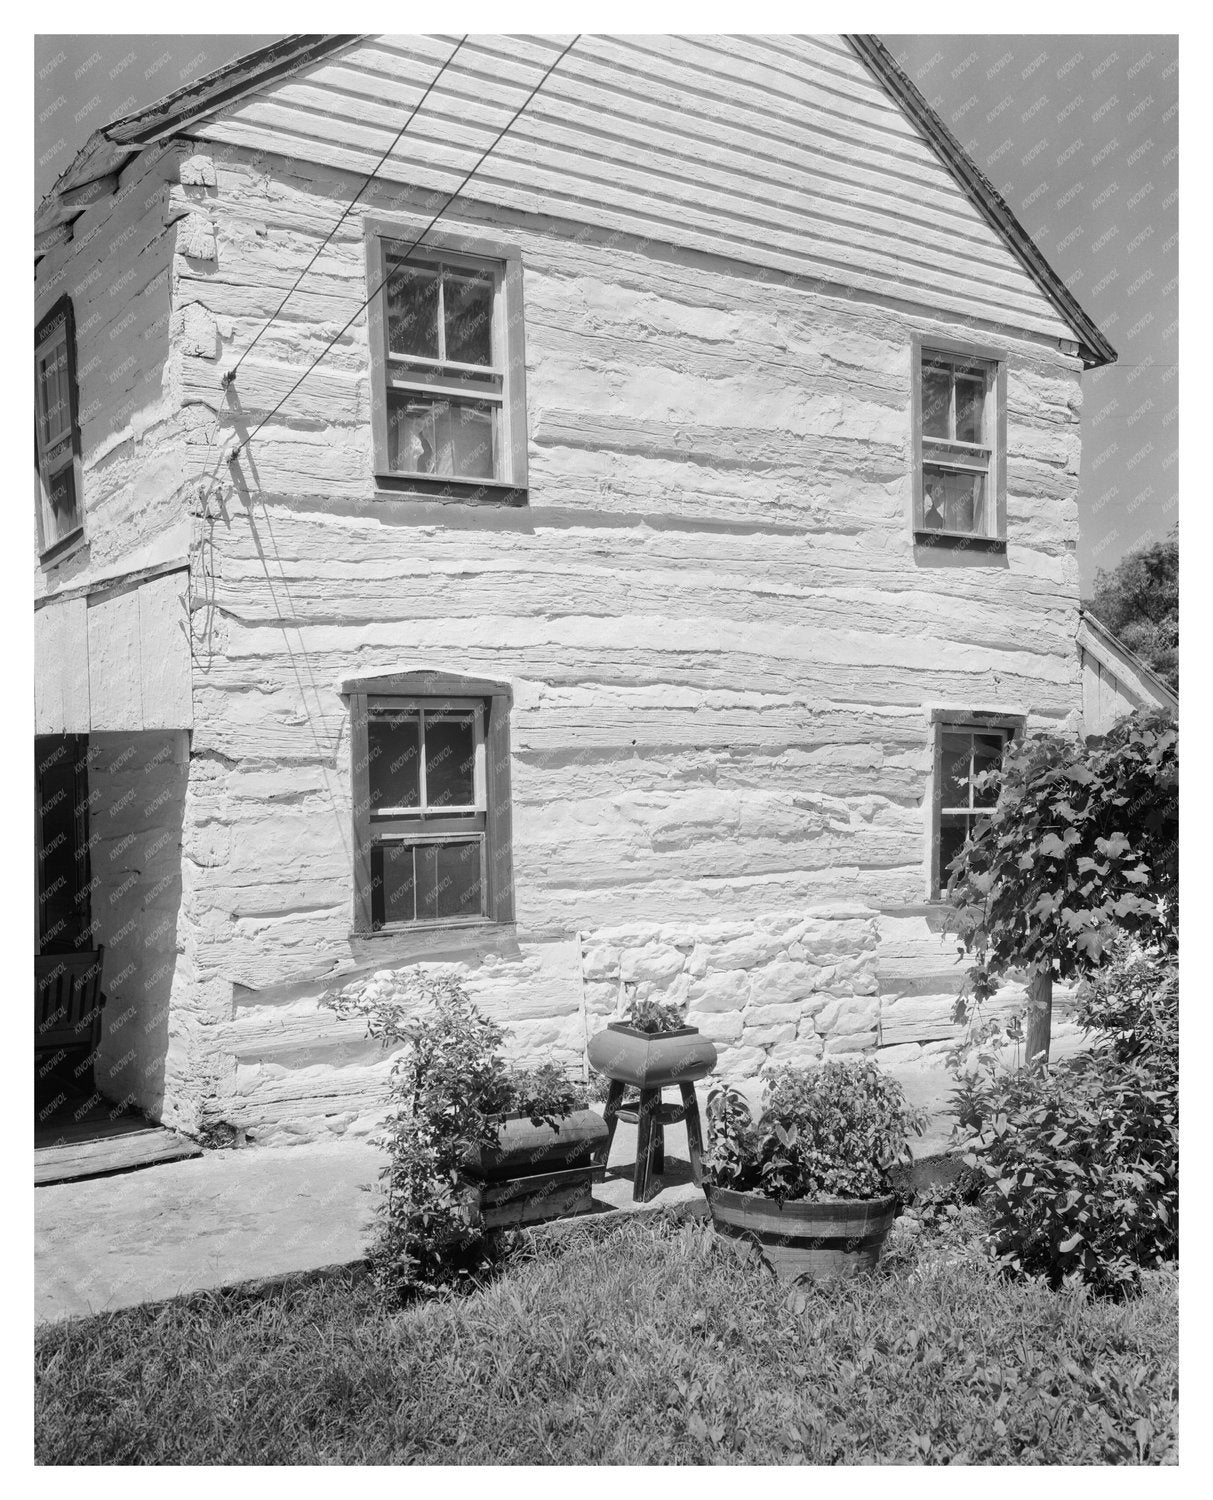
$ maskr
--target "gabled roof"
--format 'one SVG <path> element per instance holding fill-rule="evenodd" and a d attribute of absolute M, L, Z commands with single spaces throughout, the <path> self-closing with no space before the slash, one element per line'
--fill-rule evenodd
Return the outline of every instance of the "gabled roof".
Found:
<path fill-rule="evenodd" d="M 114 189 L 110 179 L 134 156 L 151 144 L 181 131 L 192 122 L 239 101 L 263 86 L 292 74 L 364 38 L 361 34 L 333 35 L 296 35 L 245 54 L 215 71 L 170 93 L 149 107 L 116 120 L 94 132 L 40 204 L 35 214 L 36 259 L 38 240 L 77 217 L 91 203 Z"/>
<path fill-rule="evenodd" d="M 874 36 L 848 35 L 845 39 L 935 151 L 959 185 L 1027 271 L 1064 320 L 1078 334 L 1079 354 L 1088 368 L 1114 362 L 1118 354 L 1058 276 L 1000 194 L 987 179 L 881 42 Z"/>
<path fill-rule="evenodd" d="M 1146 662 L 1130 649 L 1105 625 L 1086 609 L 1080 609 L 1076 641 L 1080 649 L 1087 652 L 1128 690 L 1129 694 L 1178 714 L 1178 697 Z"/>
<path fill-rule="evenodd" d="M 55 238 L 91 203 L 116 189 L 116 176 L 126 161 L 147 147 L 185 130 L 190 124 L 240 102 L 258 90 L 367 38 L 368 34 L 294 35 L 245 55 L 141 111 L 125 116 L 94 132 L 35 212 L 35 262 Z M 880 41 L 875 36 L 849 35 L 844 39 L 921 135 L 963 191 L 1076 335 L 1077 351 L 1088 367 L 1114 362 L 1117 353 L 1057 275 L 999 193 L 984 176 Z"/>

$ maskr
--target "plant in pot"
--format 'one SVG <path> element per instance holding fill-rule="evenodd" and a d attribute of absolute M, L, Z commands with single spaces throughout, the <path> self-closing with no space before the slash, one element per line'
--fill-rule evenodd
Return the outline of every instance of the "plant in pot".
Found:
<path fill-rule="evenodd" d="M 763 1105 L 756 1122 L 749 1104 L 737 1089 L 727 1086 L 714 1089 L 708 1101 L 709 1145 L 705 1173 L 705 1192 L 715 1229 L 720 1235 L 754 1242 L 781 1278 L 851 1276 L 874 1267 L 898 1206 L 889 1174 L 910 1156 L 909 1140 L 926 1126 L 926 1113 L 909 1105 L 900 1084 L 869 1060 L 832 1059 L 817 1067 L 785 1066 L 772 1070 L 764 1081 Z"/>
<path fill-rule="evenodd" d="M 496 1229 L 588 1209 L 597 1151 L 607 1132 L 603 1120 L 587 1107 L 586 1090 L 551 1063 L 534 1070 L 511 1069 L 499 1052 L 506 1033 L 477 1009 L 458 978 L 415 969 L 398 972 L 383 970 L 322 996 L 321 1003 L 343 1017 L 363 1019 L 369 1036 L 401 1052 L 393 1063 L 388 1114 L 375 1143 L 386 1149 L 376 1235 L 368 1256 L 381 1288 L 396 1296 L 473 1278 L 489 1266 L 501 1249 Z"/>
<path fill-rule="evenodd" d="M 633 995 L 625 1018 L 611 1023 L 589 1040 L 587 1054 L 590 1067 L 610 1079 L 604 1114 L 608 1133 L 602 1159 L 605 1164 L 619 1119 L 639 1124 L 633 1197 L 642 1202 L 653 1196 L 655 1180 L 664 1172 L 664 1127 L 685 1121 L 692 1174 L 697 1183 L 702 1178 L 702 1143 L 694 1083 L 712 1071 L 718 1057 L 713 1043 L 687 1024 L 677 1003 Z M 662 1089 L 678 1085 L 682 1102 L 677 1105 L 662 1105 Z"/>

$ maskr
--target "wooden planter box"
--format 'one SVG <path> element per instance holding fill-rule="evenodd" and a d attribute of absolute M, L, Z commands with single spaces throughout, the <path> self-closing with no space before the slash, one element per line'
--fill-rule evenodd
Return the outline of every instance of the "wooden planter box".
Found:
<path fill-rule="evenodd" d="M 683 1027 L 674 1032 L 646 1033 L 624 1022 L 613 1022 L 589 1040 L 587 1054 L 590 1065 L 610 1079 L 646 1091 L 676 1085 L 689 1084 L 708 1075 L 718 1060 L 715 1046 L 694 1027 Z"/>
<path fill-rule="evenodd" d="M 558 1127 L 534 1123 L 525 1115 L 505 1117 L 499 1128 L 499 1145 L 496 1149 L 470 1151 L 464 1158 L 468 1181 L 464 1202 L 468 1223 L 485 1229 L 534 1223 L 588 1211 L 592 1206 L 592 1182 L 603 1180 L 608 1133 L 605 1120 L 593 1110 L 577 1110 L 560 1120 Z"/>
<path fill-rule="evenodd" d="M 782 1280 L 810 1279 L 848 1278 L 873 1269 L 896 1212 L 896 1197 L 890 1196 L 869 1200 L 787 1201 L 781 1204 L 760 1194 L 740 1192 L 709 1185 L 704 1188 L 716 1233 L 756 1244 Z"/>

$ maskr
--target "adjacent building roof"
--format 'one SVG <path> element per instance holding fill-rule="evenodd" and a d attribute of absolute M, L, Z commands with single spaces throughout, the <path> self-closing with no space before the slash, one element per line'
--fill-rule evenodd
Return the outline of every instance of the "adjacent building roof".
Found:
<path fill-rule="evenodd" d="M 148 108 L 123 117 L 94 132 L 39 207 L 35 216 L 35 262 L 88 205 L 115 189 L 122 165 L 145 148 L 186 130 L 193 123 L 239 102 L 268 85 L 367 38 L 367 34 L 294 35 L 250 53 L 174 92 Z M 1117 353 L 1070 292 L 1002 198 L 876 36 L 849 35 L 847 43 L 925 140 L 966 195 L 1017 259 L 1075 336 L 1076 351 L 1088 367 L 1114 362 Z"/>
<path fill-rule="evenodd" d="M 1085 609 L 1080 609 L 1076 640 L 1081 652 L 1086 652 L 1120 683 L 1127 691 L 1127 696 L 1139 700 L 1142 705 L 1152 704 L 1178 714 L 1178 697 L 1146 662 L 1129 648 L 1095 616 Z"/>

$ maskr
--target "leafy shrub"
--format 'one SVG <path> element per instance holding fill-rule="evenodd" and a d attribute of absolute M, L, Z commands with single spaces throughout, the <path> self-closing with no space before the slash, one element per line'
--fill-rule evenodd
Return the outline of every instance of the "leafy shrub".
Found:
<path fill-rule="evenodd" d="M 377 1143 L 390 1153 L 382 1175 L 386 1190 L 378 1205 L 379 1225 L 369 1258 L 379 1287 L 393 1296 L 473 1279 L 496 1260 L 501 1243 L 469 1223 L 464 1159 L 469 1150 L 496 1148 L 500 1119 L 515 1113 L 552 1124 L 587 1102 L 586 1088 L 567 1079 L 558 1065 L 549 1063 L 530 1070 L 508 1068 L 499 1051 L 505 1032 L 480 1013 L 457 978 L 409 970 L 399 974 L 384 970 L 323 997 L 322 1003 L 344 1017 L 363 1017 L 369 1034 L 389 1047 L 405 1046 L 392 1071 L 389 1111 Z"/>
<path fill-rule="evenodd" d="M 661 1001 L 654 997 L 644 998 L 632 998 L 626 1018 L 627 1023 L 636 1029 L 651 1034 L 663 1034 L 677 1031 L 686 1025 L 682 1010 L 677 1003 Z"/>
<path fill-rule="evenodd" d="M 1175 951 L 1121 949 L 1106 970 L 1095 977 L 1081 1017 L 1104 1035 L 1090 1053 L 1074 1057 L 1046 1071 L 998 1074 L 967 1080 L 957 1092 L 956 1111 L 974 1132 L 965 1161 L 984 1170 L 990 1184 L 984 1200 L 990 1219 L 992 1249 L 1005 1268 L 1017 1273 L 1044 1275 L 1054 1287 L 1073 1275 L 1104 1295 L 1123 1295 L 1138 1286 L 1142 1268 L 1159 1267 L 1176 1258 L 1178 1247 L 1178 966 Z"/>
<path fill-rule="evenodd" d="M 744 1096 L 730 1086 L 716 1086 L 708 1097 L 709 1148 L 706 1163 L 709 1180 L 720 1187 L 761 1194 L 781 1202 L 790 1199 L 872 1198 L 889 1193 L 891 1168 L 909 1157 L 909 1135 L 925 1128 L 925 1113 L 908 1105 L 900 1084 L 870 1061 L 832 1059 L 820 1067 L 805 1068 L 788 1065 L 771 1071 L 764 1083 L 765 1104 L 756 1125 Z"/>

